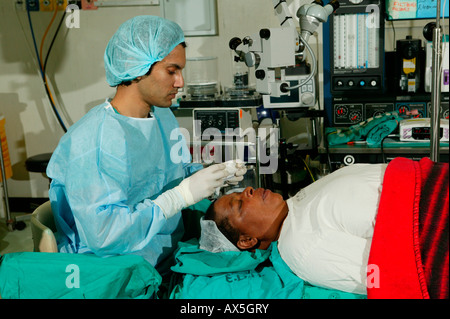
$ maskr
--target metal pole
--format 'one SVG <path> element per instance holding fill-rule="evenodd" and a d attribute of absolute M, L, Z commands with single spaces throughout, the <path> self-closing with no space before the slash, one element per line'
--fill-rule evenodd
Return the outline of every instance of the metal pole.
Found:
<path fill-rule="evenodd" d="M 3 188 L 4 197 L 6 214 L 6 220 L 8 228 L 11 232 L 14 228 L 14 221 L 11 217 L 9 205 L 8 194 L 7 184 L 6 177 L 4 161 L 3 154 L 3 146 L 0 140 L 0 158 L 1 172 Z"/>
<path fill-rule="evenodd" d="M 256 135 L 256 168 L 255 172 L 257 180 L 256 181 L 257 187 L 260 188 L 262 184 L 261 185 L 260 166 L 260 155 L 261 149 L 259 131 Z M 263 151 L 265 151 L 264 147 L 263 149 L 262 147 Z"/>
<path fill-rule="evenodd" d="M 436 26 L 433 31 L 433 43 L 432 72 L 431 95 L 431 117 L 430 119 L 431 123 L 430 146 L 430 159 L 435 162 L 439 162 L 440 130 L 440 119 L 439 115 L 440 111 L 441 89 L 441 75 L 440 68 L 442 56 L 441 55 L 441 40 L 440 17 L 440 0 L 438 0 L 437 3 Z"/>

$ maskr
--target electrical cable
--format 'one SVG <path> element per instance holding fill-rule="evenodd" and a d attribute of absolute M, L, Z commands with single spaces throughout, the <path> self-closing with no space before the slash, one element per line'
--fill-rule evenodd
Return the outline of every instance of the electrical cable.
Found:
<path fill-rule="evenodd" d="M 324 124 L 323 126 L 323 132 L 324 144 L 326 149 L 327 159 L 327 163 L 329 168 L 329 172 L 331 173 L 333 172 L 333 168 L 332 165 L 330 152 L 329 148 L 328 135 L 326 132 L 326 129 Z"/>
<path fill-rule="evenodd" d="M 59 32 L 62 22 L 63 21 L 66 14 L 66 13 L 65 9 L 64 12 L 53 37 L 51 44 L 46 55 L 45 61 L 42 67 L 42 72 L 44 76 L 44 84 L 52 105 L 52 109 L 53 109 L 64 132 L 67 132 L 67 129 L 57 111 L 55 106 L 56 104 L 50 89 L 48 85 L 46 74 L 46 68 L 49 56 L 49 54 L 53 46 L 53 44 Z M 56 17 L 58 9 L 58 6 L 56 5 L 53 17 L 47 28 L 46 32 L 41 42 L 41 51 L 43 46 L 43 44 L 48 31 L 53 23 Z M 41 52 L 40 56 L 41 66 L 42 64 L 43 55 L 42 57 L 42 51 Z"/>
<path fill-rule="evenodd" d="M 322 138 L 323 144 L 325 147 L 327 158 L 327 163 L 330 174 L 333 171 L 332 168 L 331 160 L 328 142 L 328 136 L 326 133 L 326 123 L 327 116 L 325 112 L 322 123 Z M 318 106 L 319 104 L 319 110 L 322 110 L 321 104 L 319 98 Z"/>
<path fill-rule="evenodd" d="M 30 12 L 29 8 L 27 6 L 27 15 L 31 33 L 34 47 L 34 49 L 38 63 L 39 69 L 46 93 L 48 97 L 53 111 L 60 125 L 64 131 L 65 132 L 67 132 L 67 129 L 56 108 L 55 103 L 53 99 L 53 97 L 47 83 L 46 78 L 41 61 L 41 59 L 37 48 L 35 34 L 34 36 L 34 31 L 31 19 Z"/>
<path fill-rule="evenodd" d="M 39 54 L 40 59 L 41 63 L 41 68 L 43 71 L 43 66 L 42 62 L 43 54 L 42 55 L 43 47 L 44 43 L 47 35 L 56 17 L 58 9 L 58 7 L 56 4 L 55 8 L 54 13 L 51 20 L 46 29 L 43 37 L 41 41 L 40 49 Z M 45 73 L 44 71 L 44 75 L 45 77 Z"/>
<path fill-rule="evenodd" d="M 34 32 L 32 25 L 30 13 L 28 6 L 27 9 L 27 15 L 29 24 L 32 37 L 35 53 L 38 60 L 38 64 L 40 73 L 41 74 L 41 78 L 43 78 L 43 71 L 41 67 L 40 68 L 41 62 L 40 64 L 39 54 L 37 49 L 35 37 Z"/>
<path fill-rule="evenodd" d="M 49 97 L 53 106 L 56 104 L 54 100 L 53 96 L 49 87 L 48 84 L 45 70 L 43 66 L 43 53 L 42 55 L 43 47 L 44 43 L 47 35 L 56 17 L 58 9 L 58 7 L 56 4 L 53 16 L 47 28 L 41 41 L 40 50 L 39 56 L 40 66 L 42 70 L 43 79 L 46 90 Z M 65 126 L 63 129 L 66 131 Z M 47 56 L 48 58 L 48 53 Z"/>
<path fill-rule="evenodd" d="M 308 165 L 305 160 L 301 157 L 300 157 L 302 160 L 306 168 L 309 173 L 313 183 L 314 181 L 315 183 L 315 179 Z"/>
<path fill-rule="evenodd" d="M 65 10 L 61 18 L 56 31 L 54 35 L 50 45 L 47 53 L 46 56 L 43 68 L 44 73 L 46 72 L 46 68 L 49 56 L 56 38 L 59 33 L 62 23 L 64 20 L 66 15 L 66 11 Z"/>
<path fill-rule="evenodd" d="M 397 50 L 396 49 L 396 32 L 394 24 L 394 21 L 393 20 L 389 21 L 391 22 L 391 24 L 393 32 L 393 51 Z"/>
<path fill-rule="evenodd" d="M 385 140 L 389 135 L 385 136 L 381 141 L 381 149 L 380 149 L 382 157 L 382 163 L 387 163 L 385 151 L 384 152 L 384 147 L 383 145 Z"/>
<path fill-rule="evenodd" d="M 304 44 L 308 50 L 312 58 L 313 65 L 311 74 L 303 81 L 297 85 L 285 88 L 288 90 L 291 90 L 299 88 L 308 82 L 315 74 L 317 65 L 315 56 L 311 48 L 307 42 L 308 41 L 305 41 L 301 35 L 300 33 L 299 36 L 300 39 Z"/>
<path fill-rule="evenodd" d="M 19 16 L 17 8 L 16 7 L 15 13 L 23 34 L 25 38 L 25 42 L 27 46 L 28 50 L 29 48 L 29 52 L 32 56 L 34 55 L 34 51 L 31 47 L 29 42 L 27 38 L 27 34 L 22 23 L 20 16 Z M 38 68 L 39 70 L 39 65 L 35 62 L 38 62 L 34 59 L 32 59 L 33 64 L 35 64 L 37 70 Z"/>

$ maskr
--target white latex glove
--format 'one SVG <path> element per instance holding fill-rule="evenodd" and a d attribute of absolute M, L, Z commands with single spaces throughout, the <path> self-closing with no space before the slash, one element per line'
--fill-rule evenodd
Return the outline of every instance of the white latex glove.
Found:
<path fill-rule="evenodd" d="M 192 205 L 209 196 L 213 194 L 216 188 L 224 186 L 224 179 L 228 174 L 225 163 L 219 164 L 214 164 L 195 173 L 191 176 L 183 180 L 175 189 L 179 191 L 182 195 L 186 203 L 186 207 Z"/>
<path fill-rule="evenodd" d="M 220 164 L 215 164 L 198 171 L 189 177 L 184 179 L 180 184 L 172 189 L 165 192 L 159 196 L 154 201 L 163 211 L 167 219 L 174 215 L 183 208 L 192 205 L 213 194 L 216 188 L 223 187 L 228 174 L 225 163 Z"/>

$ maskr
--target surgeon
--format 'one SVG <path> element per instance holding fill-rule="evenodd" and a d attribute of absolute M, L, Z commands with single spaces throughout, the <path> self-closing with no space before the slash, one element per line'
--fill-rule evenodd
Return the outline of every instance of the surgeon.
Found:
<path fill-rule="evenodd" d="M 217 188 L 223 186 L 227 176 L 229 183 L 235 183 L 243 179 L 246 169 L 241 167 L 230 177 L 225 164 L 215 164 L 205 168 L 200 164 L 193 164 L 185 140 L 180 133 L 177 121 L 169 108 L 175 95 L 184 84 L 182 70 L 186 64 L 184 35 L 180 27 L 174 22 L 155 16 L 137 16 L 122 24 L 107 45 L 104 57 L 107 83 L 117 89 L 114 97 L 95 107 L 69 129 L 61 139 L 49 162 L 46 175 L 52 180 L 49 195 L 57 229 L 58 251 L 69 253 L 89 253 L 101 256 L 132 254 L 141 255 L 163 274 L 169 267 L 170 256 L 184 232 L 180 211 L 185 207 L 192 205 L 214 193 Z"/>

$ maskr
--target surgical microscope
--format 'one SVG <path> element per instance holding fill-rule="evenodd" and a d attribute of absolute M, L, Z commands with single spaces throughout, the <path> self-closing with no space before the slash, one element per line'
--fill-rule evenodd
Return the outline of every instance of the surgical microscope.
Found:
<path fill-rule="evenodd" d="M 315 92 L 315 77 L 317 70 L 317 62 L 316 57 L 308 42 L 311 36 L 322 23 L 327 22 L 328 18 L 339 6 L 338 1 L 334 0 L 324 6 L 321 0 L 316 0 L 312 3 L 303 5 L 298 9 L 296 14 L 299 21 L 300 31 L 299 33 L 288 6 L 285 0 L 272 0 L 275 11 L 280 23 L 280 27 L 264 28 L 258 32 L 242 39 L 235 37 L 229 41 L 229 47 L 236 53 L 235 61 L 244 63 L 248 68 L 255 67 L 256 91 L 263 96 L 264 108 L 271 109 L 280 109 L 293 111 L 293 108 L 310 108 L 315 106 L 317 98 Z M 291 177 L 287 172 L 289 163 L 287 156 L 288 148 L 294 148 L 281 138 L 279 144 L 280 164 L 277 184 L 281 185 L 283 196 L 287 197 L 287 186 Z M 306 49 L 311 57 L 311 66 L 306 61 Z M 295 164 L 299 160 L 295 159 L 290 162 Z M 312 117 L 308 115 L 304 117 Z"/>
<path fill-rule="evenodd" d="M 237 53 L 236 61 L 244 62 L 249 67 L 255 67 L 256 87 L 257 92 L 275 97 L 279 97 L 285 95 L 289 95 L 291 91 L 297 89 L 304 83 L 306 83 L 313 78 L 316 72 L 317 62 L 314 54 L 308 43 L 310 37 L 321 23 L 326 22 L 328 18 L 339 6 L 338 1 L 334 0 L 324 6 L 319 2 L 316 1 L 310 4 L 305 4 L 298 9 L 297 14 L 300 26 L 300 33 L 298 32 L 285 0 L 273 0 L 274 9 L 279 19 L 281 27 L 275 28 L 263 28 L 259 32 L 241 39 L 236 37 L 230 40 L 229 47 Z M 294 70 L 297 64 L 297 56 L 301 61 L 305 61 L 305 48 L 309 51 L 312 61 L 311 71 L 308 76 L 295 86 L 291 86 L 286 77 L 295 72 Z"/>

